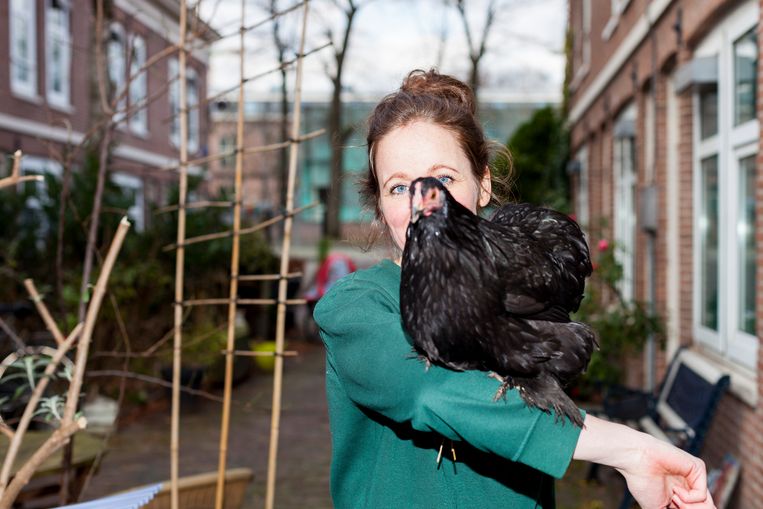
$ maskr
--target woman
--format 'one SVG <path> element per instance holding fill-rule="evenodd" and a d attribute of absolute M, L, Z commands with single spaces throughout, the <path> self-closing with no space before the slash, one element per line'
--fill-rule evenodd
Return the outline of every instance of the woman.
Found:
<path fill-rule="evenodd" d="M 383 99 L 369 118 L 368 148 L 369 172 L 362 192 L 394 244 L 395 256 L 369 269 L 354 273 L 338 282 L 317 305 L 314 313 L 327 349 L 327 384 L 333 448 L 331 491 L 336 508 L 510 507 L 515 508 L 554 507 L 554 478 L 562 477 L 572 458 L 612 465 L 624 475 L 631 491 L 643 508 L 714 508 L 706 487 L 705 466 L 700 460 L 640 432 L 586 415 L 583 430 L 534 408 L 528 408 L 514 390 L 509 391 L 504 401 L 492 401 L 498 383 L 480 371 L 457 372 L 434 366 L 427 370 L 415 354 L 401 323 L 399 303 L 400 260 L 410 215 L 408 187 L 416 177 L 431 176 L 440 179 L 459 202 L 476 212 L 491 200 L 490 150 L 475 115 L 473 92 L 462 82 L 436 72 L 412 71 L 399 90 Z"/>

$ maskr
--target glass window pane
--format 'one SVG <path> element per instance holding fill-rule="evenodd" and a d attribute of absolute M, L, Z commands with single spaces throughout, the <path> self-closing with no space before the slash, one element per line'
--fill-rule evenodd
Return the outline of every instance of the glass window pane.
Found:
<path fill-rule="evenodd" d="M 735 126 L 754 119 L 756 115 L 756 81 L 758 52 L 755 29 L 752 29 L 734 43 L 734 86 L 735 108 L 734 115 Z"/>
<path fill-rule="evenodd" d="M 703 86 L 699 91 L 700 127 L 701 139 L 705 139 L 717 134 L 718 130 L 718 94 L 716 85 Z"/>
<path fill-rule="evenodd" d="M 754 335 L 756 331 L 755 306 L 756 271 L 755 260 L 755 237 L 754 233 L 755 219 L 755 156 L 749 156 L 739 161 L 739 203 L 737 231 L 739 254 L 739 306 L 738 329 Z"/>
<path fill-rule="evenodd" d="M 718 292 L 719 236 L 718 180 L 718 157 L 715 155 L 703 160 L 701 164 L 701 211 L 699 228 L 700 234 L 700 286 L 701 296 L 700 323 L 706 327 L 718 331 Z"/>

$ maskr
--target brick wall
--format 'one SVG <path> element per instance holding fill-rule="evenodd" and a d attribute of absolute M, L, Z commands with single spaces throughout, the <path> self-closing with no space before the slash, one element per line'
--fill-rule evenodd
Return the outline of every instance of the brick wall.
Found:
<path fill-rule="evenodd" d="M 596 225 L 601 217 L 613 218 L 612 185 L 612 131 L 614 120 L 623 107 L 632 100 L 637 106 L 636 159 L 639 187 L 648 184 L 644 147 L 646 94 L 653 93 L 655 98 L 655 182 L 658 187 L 659 210 L 656 243 L 656 305 L 661 314 L 666 315 L 668 270 L 667 249 L 667 183 L 668 159 L 666 111 L 668 81 L 676 69 L 692 59 L 692 48 L 732 9 L 741 2 L 726 0 L 674 0 L 659 19 L 654 21 L 653 31 L 657 49 L 658 76 L 653 91 L 650 79 L 652 68 L 652 39 L 648 35 L 582 115 L 571 127 L 573 153 L 586 144 L 589 156 L 589 202 L 593 245 L 598 241 Z M 730 392 L 723 398 L 708 436 L 702 456 L 710 467 L 717 466 L 725 453 L 733 453 L 742 463 L 741 477 L 730 507 L 740 509 L 763 507 L 763 377 L 757 376 L 758 404 L 754 407 Z M 695 287 L 693 277 L 693 99 L 690 88 L 677 96 L 678 120 L 677 160 L 679 205 L 678 212 L 678 256 L 681 266 L 679 282 L 679 343 L 691 345 L 694 341 L 692 318 Z M 621 17 L 617 27 L 608 41 L 602 40 L 601 33 L 609 18 L 608 2 L 599 11 L 593 10 L 591 22 L 591 61 L 588 75 L 571 94 L 570 108 L 580 100 L 643 13 L 648 1 L 633 0 Z M 757 285 L 757 336 L 763 338 L 763 221 L 763 145 L 758 153 L 756 198 Z M 645 299 L 647 290 L 646 234 L 637 231 L 636 288 L 638 299 Z M 644 382 L 644 361 L 640 358 L 629 363 L 627 383 L 639 386 Z M 763 65 L 758 66 L 758 116 L 763 126 Z M 662 378 L 667 360 L 664 352 L 657 353 L 657 381 Z M 580 2 L 571 2 L 570 19 L 577 20 Z M 758 373 L 763 372 L 763 347 L 758 351 Z M 758 32 L 759 54 L 763 54 L 763 33 L 759 24 Z M 680 40 L 674 28 L 680 12 L 682 32 Z M 604 229 L 599 236 L 611 237 L 611 229 Z"/>

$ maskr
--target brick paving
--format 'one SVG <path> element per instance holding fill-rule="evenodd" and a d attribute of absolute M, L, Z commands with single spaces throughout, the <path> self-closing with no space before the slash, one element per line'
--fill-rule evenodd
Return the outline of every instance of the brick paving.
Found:
<path fill-rule="evenodd" d="M 277 487 L 275 504 L 278 509 L 302 508 L 319 509 L 332 507 L 328 490 L 330 461 L 330 438 L 324 386 L 324 357 L 322 347 L 316 344 L 301 343 L 289 346 L 300 351 L 300 356 L 286 359 L 279 448 Z M 169 479 L 170 418 L 168 409 L 147 415 L 138 421 L 125 426 L 113 436 L 98 474 L 93 478 L 82 499 L 88 500 L 140 485 Z M 234 389 L 234 399 L 238 402 L 232 406 L 228 466 L 252 468 L 255 475 L 243 509 L 262 508 L 264 504 L 272 390 L 272 376 L 257 372 L 253 377 Z M 192 409 L 186 408 L 181 415 L 181 476 L 217 470 L 221 404 L 203 399 Z M 610 471 L 602 469 L 603 485 L 591 485 L 582 480 L 588 465 L 574 461 L 567 476 L 557 486 L 558 509 L 602 509 L 617 506 L 623 483 Z"/>
<path fill-rule="evenodd" d="M 285 360 L 276 496 L 276 508 L 332 508 L 328 487 L 330 456 L 330 437 L 325 395 L 323 349 L 315 344 L 299 344 L 300 356 Z M 111 440 L 100 469 L 82 498 L 87 500 L 143 484 L 169 479 L 170 411 L 153 413 L 119 430 Z M 272 376 L 257 372 L 253 377 L 234 389 L 234 400 L 239 403 L 232 405 L 228 461 L 228 467 L 248 467 L 254 471 L 255 478 L 246 498 L 245 509 L 262 508 L 264 504 L 272 395 Z M 180 431 L 180 475 L 188 475 L 217 470 L 218 461 L 219 433 L 222 405 L 204 399 L 193 408 L 182 412 Z"/>

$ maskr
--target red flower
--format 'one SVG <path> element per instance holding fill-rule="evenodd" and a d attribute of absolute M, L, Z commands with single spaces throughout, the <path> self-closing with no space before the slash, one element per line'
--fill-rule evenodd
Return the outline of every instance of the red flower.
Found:
<path fill-rule="evenodd" d="M 598 269 L 599 265 L 597 263 L 593 262 L 592 263 L 592 270 L 594 270 L 594 271 Z"/>
<path fill-rule="evenodd" d="M 598 243 L 598 250 L 601 252 L 605 251 L 608 249 L 609 245 L 608 241 L 605 239 L 601 239 Z"/>

